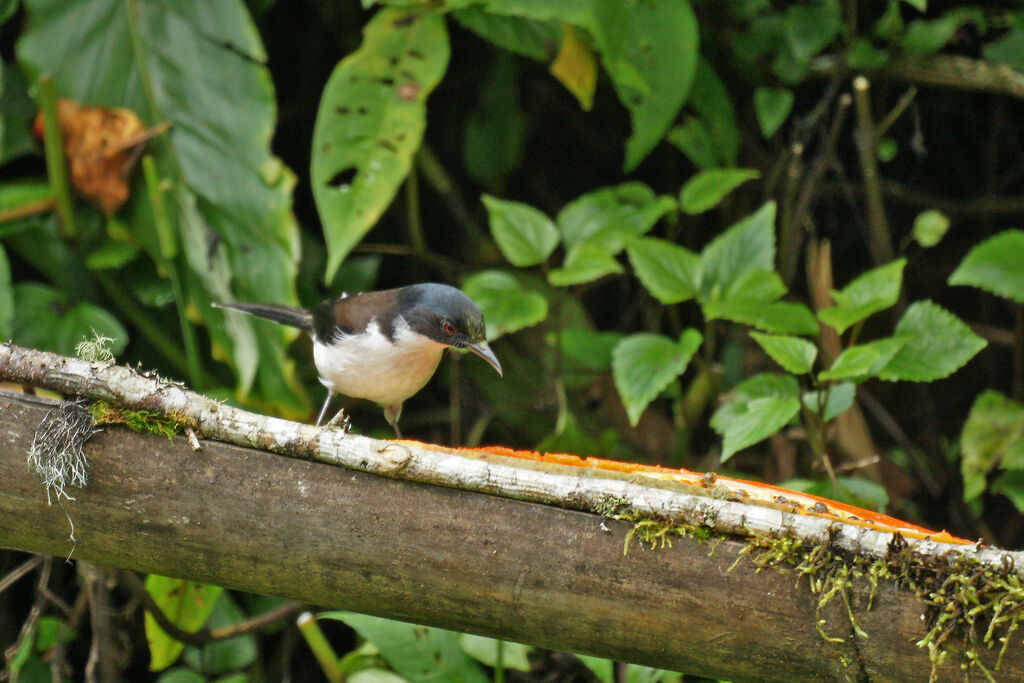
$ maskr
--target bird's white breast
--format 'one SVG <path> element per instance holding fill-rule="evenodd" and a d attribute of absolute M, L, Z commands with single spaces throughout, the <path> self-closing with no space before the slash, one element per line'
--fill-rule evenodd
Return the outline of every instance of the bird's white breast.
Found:
<path fill-rule="evenodd" d="M 426 337 L 413 332 L 404 320 L 398 319 L 393 341 L 383 334 L 378 324 L 374 321 L 364 333 L 338 336 L 330 340 L 321 340 L 314 337 L 313 353 L 320 380 L 327 388 L 347 396 L 371 400 L 384 405 L 400 404 L 424 386 L 436 370 L 445 346 Z"/>

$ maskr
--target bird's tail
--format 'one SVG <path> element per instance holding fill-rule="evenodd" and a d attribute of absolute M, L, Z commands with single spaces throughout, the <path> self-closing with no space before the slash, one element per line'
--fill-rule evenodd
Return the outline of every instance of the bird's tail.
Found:
<path fill-rule="evenodd" d="M 313 331 L 312 314 L 307 310 L 302 308 L 283 305 L 269 304 L 231 303 L 214 302 L 212 306 L 216 307 L 238 311 L 308 331 Z"/>

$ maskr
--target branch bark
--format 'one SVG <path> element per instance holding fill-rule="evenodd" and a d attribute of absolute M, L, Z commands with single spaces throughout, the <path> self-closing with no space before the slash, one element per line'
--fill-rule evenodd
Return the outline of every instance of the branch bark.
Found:
<path fill-rule="evenodd" d="M 957 55 L 938 54 L 924 59 L 898 58 L 880 70 L 871 73 L 872 77 L 878 76 L 917 85 L 1012 96 L 1024 100 L 1024 76 L 1008 65 Z M 811 61 L 810 74 L 821 77 L 829 77 L 846 68 L 838 58 L 831 56 L 822 56 Z"/>
<path fill-rule="evenodd" d="M 587 513 L 505 497 L 560 497 L 561 505 L 590 506 L 600 490 L 618 492 L 638 508 L 702 517 L 708 525 L 764 534 L 816 533 L 797 522 L 823 523 L 816 538 L 832 547 L 876 548 L 893 540 L 892 534 L 774 509 L 681 493 L 682 487 L 626 475 L 605 477 L 580 468 L 535 467 L 498 456 L 475 459 L 410 443 L 388 443 L 251 415 L 118 367 L 93 368 L 87 363 L 24 350 L 0 346 L 0 376 L 17 370 L 46 386 L 89 385 L 93 396 L 117 397 L 137 407 L 182 399 L 179 412 L 209 436 L 214 423 L 188 411 L 214 409 L 223 426 L 238 429 L 244 440 L 388 474 L 392 478 L 205 439 L 195 452 L 184 437 L 168 439 L 109 426 L 88 441 L 89 485 L 63 504 L 75 523 L 76 546 L 68 543 L 68 521 L 61 506 L 48 506 L 40 480 L 24 464 L 36 427 L 53 404 L 42 399 L 11 394 L 0 397 L 0 544 L 135 570 L 158 573 L 322 605 L 732 680 L 926 680 L 930 666 L 927 651 L 914 645 L 928 631 L 923 602 L 891 581 L 880 581 L 872 609 L 867 608 L 872 588 L 865 579 L 851 582 L 849 608 L 867 638 L 855 635 L 844 599 L 831 600 L 818 614 L 818 596 L 786 565 L 762 571 L 738 555 L 749 547 L 747 538 L 672 538 L 673 547 L 622 550 L 633 525 Z M 1019 554 L 923 541 L 913 547 L 948 558 L 965 552 L 985 566 L 1010 559 L 1023 567 Z M 1000 680 L 1024 679 L 1024 651 L 1016 635 L 1000 670 Z M 939 675 L 960 676 L 955 648 Z M 842 642 L 825 642 L 817 630 L 820 618 L 828 635 Z M 995 654 L 982 648 L 981 659 L 991 667 Z M 447 486 L 424 485 L 432 477 Z"/>

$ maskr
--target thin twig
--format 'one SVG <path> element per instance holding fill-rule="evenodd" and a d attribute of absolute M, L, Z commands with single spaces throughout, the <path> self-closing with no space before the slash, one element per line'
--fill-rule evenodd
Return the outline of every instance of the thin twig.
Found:
<path fill-rule="evenodd" d="M 828 134 L 805 177 L 791 215 L 790 221 L 782 224 L 782 234 L 780 238 L 780 268 L 784 281 L 790 285 L 795 275 L 799 254 L 803 241 L 803 226 L 811 204 L 817 194 L 820 183 L 831 163 L 834 157 L 835 146 L 846 119 L 851 101 L 849 94 L 845 93 L 839 97 L 835 114 Z"/>
<path fill-rule="evenodd" d="M 894 107 L 878 125 L 875 132 L 877 139 L 883 137 L 889 128 L 894 124 L 910 105 L 916 96 L 917 92 L 917 87 L 910 87 L 902 96 Z"/>
<path fill-rule="evenodd" d="M 23 623 L 17 641 L 4 652 L 6 664 L 5 675 L 9 673 L 11 668 L 11 662 L 24 645 L 27 639 L 34 636 L 37 622 L 42 613 L 45 600 L 40 589 L 48 584 L 52 568 L 51 557 L 47 556 L 41 556 L 41 566 L 37 584 L 37 590 L 36 597 L 26 619 Z"/>
<path fill-rule="evenodd" d="M 35 555 L 8 573 L 0 582 L 0 594 L 16 582 L 21 578 L 35 569 L 42 563 L 44 556 L 40 555 Z"/>
<path fill-rule="evenodd" d="M 925 59 L 904 58 L 895 60 L 874 74 L 881 78 L 897 80 L 918 85 L 1006 95 L 1019 99 L 1024 99 L 1024 75 L 1007 65 L 960 55 L 939 54 Z M 842 60 L 830 54 L 812 60 L 809 70 L 811 76 L 828 77 L 846 68 Z"/>
<path fill-rule="evenodd" d="M 240 635 L 261 629 L 286 619 L 301 610 L 303 606 L 295 602 L 289 602 L 267 612 L 231 625 L 213 629 L 203 628 L 195 632 L 184 631 L 171 621 L 162 611 L 147 590 L 142 580 L 133 572 L 126 570 L 120 570 L 118 575 L 122 583 L 153 617 L 163 631 L 175 639 L 188 644 L 199 645 Z"/>
<path fill-rule="evenodd" d="M 56 200 L 53 196 L 24 204 L 0 211 L 0 224 L 19 220 L 33 216 L 48 213 L 53 210 L 56 205 Z"/>
<path fill-rule="evenodd" d="M 113 626 L 111 622 L 110 594 L 107 584 L 107 574 L 109 570 L 102 566 L 86 562 L 79 562 L 78 567 L 85 584 L 85 590 L 89 597 L 90 609 L 90 624 L 92 632 L 92 639 L 85 671 L 86 681 L 113 681 L 118 679 L 119 674 L 114 649 Z"/>
<path fill-rule="evenodd" d="M 894 254 L 883 203 L 880 177 L 876 155 L 876 149 L 878 140 L 871 112 L 868 80 L 862 76 L 858 76 L 853 80 L 854 96 L 857 114 L 856 145 L 859 158 L 866 197 L 869 232 L 868 244 L 873 262 L 878 266 L 892 261 Z"/>

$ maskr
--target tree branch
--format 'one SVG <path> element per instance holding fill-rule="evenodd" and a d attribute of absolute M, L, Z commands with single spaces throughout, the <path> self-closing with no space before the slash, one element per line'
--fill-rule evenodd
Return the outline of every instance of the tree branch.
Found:
<path fill-rule="evenodd" d="M 78 559 L 528 643 L 734 680 L 841 680 L 846 676 L 910 680 L 930 668 L 927 650 L 914 644 L 927 635 L 934 613 L 902 580 L 878 579 L 876 588 L 865 573 L 835 584 L 835 600 L 825 600 L 821 582 L 875 556 L 897 572 L 906 558 L 938 564 L 937 577 L 953 576 L 951 564 L 970 560 L 982 572 L 1024 564 L 1019 553 L 911 539 L 822 516 L 795 513 L 789 504 L 757 506 L 723 498 L 721 488 L 700 494 L 676 481 L 428 447 L 414 442 L 384 442 L 250 414 L 123 368 L 106 366 L 0 345 L 0 376 L 176 415 L 205 433 L 306 456 L 305 460 L 205 439 L 197 453 L 182 436 L 174 439 L 109 426 L 86 442 L 90 483 L 64 503 L 76 526 Z M 43 399 L 4 393 L 0 406 L 5 435 L 0 438 L 0 545 L 66 555 L 69 549 L 65 511 L 48 505 L 39 477 L 24 466 L 37 426 L 53 404 Z M 1015 634 L 1000 669 L 1010 678 L 1024 673 L 1024 650 Z M 616 520 L 523 499 L 583 508 L 631 507 L 633 521 Z M 953 645 L 939 675 L 955 676 L 962 660 Z M 806 549 L 799 573 L 789 567 L 797 556 L 778 548 Z M 651 550 L 640 538 L 671 540 L 672 547 Z M 997 654 L 981 646 L 977 654 L 990 669 Z M 804 539 L 774 547 L 771 537 Z M 710 540 L 681 536 L 701 530 Z M 840 642 L 823 641 L 819 629 Z"/>
<path fill-rule="evenodd" d="M 1005 95 L 1024 100 L 1024 75 L 1007 65 L 958 55 L 938 54 L 924 59 L 899 58 L 880 70 L 871 73 L 872 77 L 882 77 L 918 85 Z M 810 74 L 821 77 L 830 77 L 845 68 L 835 56 L 822 56 L 811 61 Z"/>

